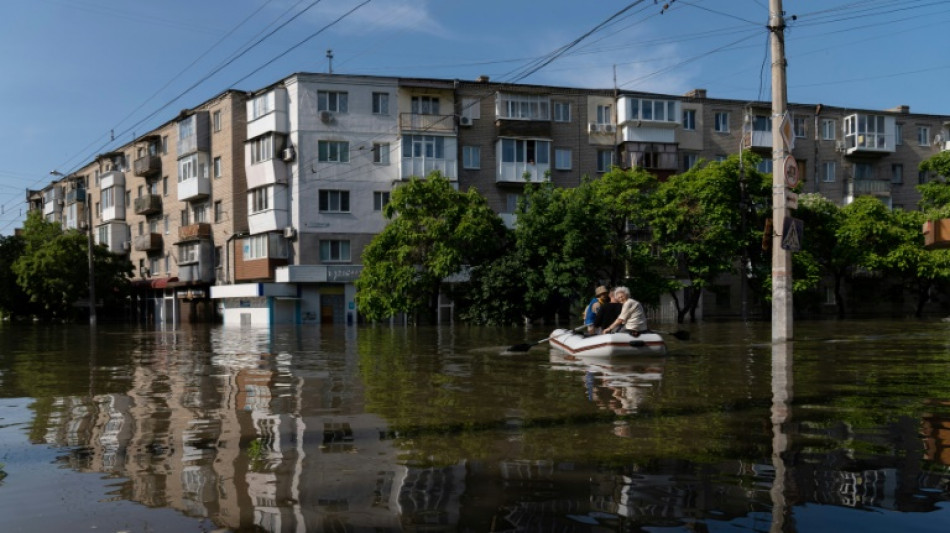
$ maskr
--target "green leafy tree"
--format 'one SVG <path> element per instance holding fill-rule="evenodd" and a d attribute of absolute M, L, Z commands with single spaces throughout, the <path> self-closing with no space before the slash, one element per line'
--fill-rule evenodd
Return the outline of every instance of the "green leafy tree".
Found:
<path fill-rule="evenodd" d="M 905 289 L 916 297 L 915 316 L 920 318 L 930 297 L 933 288 L 941 286 L 950 280 L 950 250 L 942 249 L 929 251 L 924 248 L 924 240 L 921 228 L 926 217 L 922 212 L 914 211 L 895 210 L 890 212 L 890 239 L 880 263 L 885 272 L 897 278 Z"/>
<path fill-rule="evenodd" d="M 17 282 L 17 277 L 13 270 L 13 263 L 24 253 L 25 243 L 23 238 L 18 235 L 0 237 L 0 315 L 13 319 L 29 317 L 33 314 L 29 298 Z"/>
<path fill-rule="evenodd" d="M 845 317 L 845 300 L 843 296 L 843 283 L 848 274 L 862 257 L 861 242 L 839 242 L 838 231 L 844 220 L 844 213 L 834 202 L 816 192 L 799 195 L 799 206 L 795 213 L 795 217 L 803 220 L 805 231 L 801 251 L 793 254 L 793 275 L 795 292 L 803 292 L 816 288 L 823 277 L 828 275 L 833 281 L 833 290 L 839 318 Z"/>
<path fill-rule="evenodd" d="M 438 295 L 444 279 L 461 272 L 466 265 L 478 264 L 495 256 L 497 248 L 504 242 L 505 229 L 500 219 L 488 206 L 486 200 L 473 189 L 466 192 L 458 192 L 447 178 L 436 172 L 424 179 L 414 178 L 394 190 L 384 213 L 389 222 L 384 230 L 373 239 L 362 254 L 363 270 L 357 282 L 356 303 L 361 314 L 371 320 L 379 320 L 400 313 L 427 314 L 429 319 L 435 316 Z"/>

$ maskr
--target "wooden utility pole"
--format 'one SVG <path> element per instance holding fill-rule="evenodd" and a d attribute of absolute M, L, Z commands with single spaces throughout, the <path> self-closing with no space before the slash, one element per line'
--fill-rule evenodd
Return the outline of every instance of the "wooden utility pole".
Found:
<path fill-rule="evenodd" d="M 773 206 L 772 269 L 772 342 L 782 342 L 793 339 L 792 273 L 791 252 L 782 248 L 785 223 L 788 213 L 786 197 L 785 162 L 790 150 L 787 144 L 792 136 L 782 132 L 784 127 L 786 132 L 792 130 L 787 113 L 786 66 L 784 48 L 784 16 L 781 0 L 770 0 L 769 24 L 772 66 L 772 123 L 773 179 L 772 194 Z"/>

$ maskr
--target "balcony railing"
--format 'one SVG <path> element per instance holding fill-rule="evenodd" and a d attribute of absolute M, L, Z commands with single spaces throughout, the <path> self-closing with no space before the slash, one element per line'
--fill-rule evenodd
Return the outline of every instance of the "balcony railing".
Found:
<path fill-rule="evenodd" d="M 146 233 L 146 234 L 135 236 L 133 240 L 133 246 L 134 250 L 139 251 L 150 252 L 161 251 L 163 247 L 163 241 L 161 233 Z"/>
<path fill-rule="evenodd" d="M 411 113 L 400 113 L 400 129 L 406 131 L 441 132 L 443 133 L 448 132 L 453 133 L 456 131 L 456 127 L 454 115 L 419 114 Z"/>
<path fill-rule="evenodd" d="M 146 155 L 135 160 L 133 166 L 134 175 L 141 177 L 147 177 L 159 173 L 161 170 L 161 158 L 157 155 Z"/>
<path fill-rule="evenodd" d="M 134 199 L 134 212 L 138 215 L 148 215 L 158 213 L 162 211 L 162 199 L 161 195 L 149 194 L 144 196 Z"/>
<path fill-rule="evenodd" d="M 853 195 L 889 195 L 891 192 L 891 180 L 873 179 L 854 179 L 852 187 Z"/>
<path fill-rule="evenodd" d="M 179 241 L 189 241 L 205 239 L 210 239 L 212 232 L 210 223 L 197 223 L 192 225 L 181 226 L 179 229 Z"/>
<path fill-rule="evenodd" d="M 66 192 L 66 205 L 77 203 L 81 203 L 85 202 L 86 195 L 85 193 L 85 189 L 75 189 Z"/>

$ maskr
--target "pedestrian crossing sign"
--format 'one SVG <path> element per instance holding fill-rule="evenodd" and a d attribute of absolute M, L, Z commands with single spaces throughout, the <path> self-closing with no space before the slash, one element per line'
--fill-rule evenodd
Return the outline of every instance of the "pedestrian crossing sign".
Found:
<path fill-rule="evenodd" d="M 781 248 L 789 251 L 796 252 L 800 251 L 802 242 L 803 232 L 803 220 L 787 216 L 784 220 L 784 225 L 781 243 Z"/>

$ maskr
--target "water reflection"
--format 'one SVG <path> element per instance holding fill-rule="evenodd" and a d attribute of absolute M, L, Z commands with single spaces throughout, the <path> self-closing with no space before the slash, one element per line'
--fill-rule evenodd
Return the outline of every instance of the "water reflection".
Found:
<path fill-rule="evenodd" d="M 470 329 L 311 328 L 277 329 L 102 330 L 93 337 L 80 328 L 63 335 L 40 330 L 0 337 L 0 391 L 3 397 L 30 397 L 31 427 L 0 426 L 0 442 L 9 442 L 11 430 L 57 450 L 59 465 L 112 477 L 111 498 L 164 508 L 232 530 L 349 530 L 578 531 L 655 529 L 708 530 L 737 527 L 754 531 L 814 531 L 814 523 L 833 523 L 855 508 L 887 519 L 861 527 L 869 531 L 920 530 L 948 523 L 950 492 L 950 356 L 942 332 L 916 331 L 912 343 L 874 324 L 873 335 L 838 338 L 818 324 L 793 344 L 756 343 L 770 333 L 746 326 L 733 329 L 716 324 L 661 358 L 626 360 L 578 360 L 541 349 L 513 356 L 484 348 L 518 343 L 517 331 Z M 22 486 L 21 465 L 8 459 L 7 487 Z M 13 509 L 0 493 L 0 510 Z"/>

